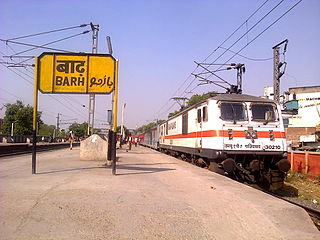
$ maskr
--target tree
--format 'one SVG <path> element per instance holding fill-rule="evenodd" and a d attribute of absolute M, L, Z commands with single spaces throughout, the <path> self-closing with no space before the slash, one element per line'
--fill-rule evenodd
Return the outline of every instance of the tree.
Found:
<path fill-rule="evenodd" d="M 151 122 L 138 128 L 134 131 L 134 134 L 143 133 L 154 127 L 163 123 L 164 122 L 166 121 L 164 120 L 158 120 L 155 122 Z"/>
<path fill-rule="evenodd" d="M 177 110 L 168 114 L 168 118 L 170 118 L 175 115 L 179 113 L 181 110 Z"/>
<path fill-rule="evenodd" d="M 123 126 L 123 128 L 125 136 L 128 136 L 130 132 L 129 131 L 127 127 Z M 119 133 L 120 135 L 121 131 L 121 126 L 117 126 L 117 133 Z"/>
<path fill-rule="evenodd" d="M 69 127 L 69 131 L 73 131 L 76 137 L 85 137 L 87 135 L 88 123 L 86 122 L 84 122 L 80 124 L 75 122 L 76 123 L 71 124 Z"/>
<path fill-rule="evenodd" d="M 18 100 L 17 102 L 13 104 L 9 104 L 9 103 L 5 105 L 6 109 L 4 118 L 3 127 L 2 129 L 4 134 L 8 134 L 9 135 L 11 131 L 12 123 L 14 124 L 14 134 L 17 135 L 32 135 L 33 131 L 33 108 L 29 105 L 25 106 L 22 102 Z M 39 129 L 43 123 L 41 119 L 41 112 L 37 112 L 37 118 L 39 126 L 38 125 Z"/>
<path fill-rule="evenodd" d="M 212 92 L 208 92 L 204 94 L 201 95 L 197 94 L 193 95 L 189 100 L 187 104 L 187 108 L 188 107 L 192 106 L 200 102 L 204 101 L 209 98 L 212 97 L 216 96 L 217 94 L 217 92 L 213 91 Z"/>
<path fill-rule="evenodd" d="M 54 132 L 56 128 L 56 126 L 52 125 L 42 124 L 39 130 L 39 131 L 38 135 L 43 136 L 53 136 Z"/>
<path fill-rule="evenodd" d="M 67 134 L 65 130 L 64 129 L 60 129 L 56 134 L 56 137 L 62 138 L 66 138 L 67 136 Z"/>
<path fill-rule="evenodd" d="M 168 118 L 169 118 L 179 113 L 184 109 L 192 106 L 203 101 L 204 101 L 209 98 L 212 97 L 216 96 L 218 93 L 214 91 L 212 91 L 201 95 L 197 94 L 193 95 L 189 100 L 186 107 L 179 110 L 177 110 L 168 114 Z"/>

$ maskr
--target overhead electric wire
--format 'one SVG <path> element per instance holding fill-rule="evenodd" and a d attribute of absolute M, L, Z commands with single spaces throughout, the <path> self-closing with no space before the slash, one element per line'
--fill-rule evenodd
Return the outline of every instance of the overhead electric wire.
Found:
<path fill-rule="evenodd" d="M 267 58 L 250 58 L 240 54 L 236 53 L 236 52 L 229 49 L 228 50 L 230 52 L 235 53 L 235 54 L 248 60 L 255 61 L 268 61 L 273 59 L 273 57 Z M 219 48 L 227 50 L 227 49 L 228 48 L 220 47 Z"/>
<path fill-rule="evenodd" d="M 15 62 L 1 61 L 0 62 L 0 63 L 5 64 L 9 65 L 7 66 L 9 67 L 13 67 L 11 66 L 18 67 L 22 67 L 31 66 L 35 66 L 32 64 L 20 64 Z"/>
<path fill-rule="evenodd" d="M 32 82 L 21 75 L 13 70 L 12 68 L 8 68 L 5 64 L 1 63 L 0 64 L 2 65 L 8 69 L 9 70 L 13 72 L 17 75 L 19 76 L 27 82 L 33 86 L 33 83 Z"/>
<path fill-rule="evenodd" d="M 33 105 L 29 103 L 29 101 L 18 96 L 5 89 L 1 88 L 0 89 L 1 91 L 5 92 L 10 95 L 16 98 L 16 100 L 24 101 L 25 102 L 31 105 Z M 48 114 L 50 113 L 55 114 L 55 113 L 46 109 L 41 107 L 41 109 L 39 106 L 39 108 L 42 112 L 46 112 L 46 114 L 50 116 L 55 117 L 54 115 Z M 11 102 L 12 101 L 8 99 L 4 99 L 6 100 Z"/>
<path fill-rule="evenodd" d="M 63 41 L 69 39 L 70 39 L 74 37 L 79 36 L 83 34 L 89 33 L 92 30 L 89 30 L 85 31 L 81 33 L 75 34 L 68 37 L 62 38 L 45 44 L 41 45 L 38 47 L 34 47 L 30 49 L 25 50 L 14 54 L 8 57 L 10 58 L 17 55 L 27 52 L 37 49 L 40 47 L 42 47 L 52 44 Z M 32 56 L 31 58 L 33 58 Z"/>
<path fill-rule="evenodd" d="M 240 52 L 254 41 L 266 31 L 272 26 L 276 23 L 284 16 L 300 3 L 303 0 L 301 0 L 295 4 L 283 14 L 271 24 L 266 28 L 259 34 L 253 39 L 249 42 L 247 42 L 247 44 L 237 52 L 230 58 L 226 61 L 225 62 L 224 64 L 228 62 L 235 56 L 239 54 L 239 52 Z M 270 11 L 261 19 L 254 25 L 255 26 L 271 12 L 285 0 L 283 0 L 279 3 Z M 185 88 L 184 93 L 188 89 L 195 80 L 195 79 Z M 246 32 L 241 38 L 246 35 L 249 31 L 253 29 L 253 27 L 252 28 L 246 31 Z M 192 91 L 199 86 L 197 84 L 192 90 Z M 235 45 L 233 44 L 232 46 L 228 48 L 229 51 L 231 47 Z M 223 66 L 220 66 L 217 70 L 221 68 Z M 214 63 L 218 58 L 213 62 L 211 63 Z M 173 106 L 170 107 L 170 108 L 171 109 Z M 190 78 L 190 74 L 189 77 L 187 78 Z M 185 96 L 185 93 L 184 95 L 181 96 Z M 219 47 L 221 47 L 220 45 Z"/>
<path fill-rule="evenodd" d="M 63 106 L 74 113 L 81 116 L 82 117 L 84 117 L 79 114 L 79 113 L 66 105 L 59 100 L 50 95 L 48 96 L 50 97 L 61 104 Z M 12 69 L 8 68 L 8 69 L 16 74 L 26 81 L 33 86 L 33 82 L 32 82 L 16 72 Z M 3 64 L 1 64 L 0 62 L 1 65 L 5 65 Z"/>
<path fill-rule="evenodd" d="M 210 56 L 217 51 L 219 47 L 220 47 L 234 35 L 243 25 L 247 23 L 248 19 L 249 21 L 262 7 L 270 0 L 266 0 L 263 4 L 258 7 L 243 23 L 239 25 L 239 27 L 230 34 L 221 44 L 206 57 L 203 61 L 204 63 Z M 188 76 L 178 88 L 174 93 L 173 96 L 180 90 L 185 83 L 189 80 L 192 75 L 192 73 L 194 73 L 198 67 L 197 65 L 190 75 L 188 75 Z M 156 114 L 157 116 L 161 110 L 171 101 L 169 99 L 160 109 Z M 187 87 L 183 92 L 185 92 L 188 87 L 195 81 L 193 80 Z"/>
<path fill-rule="evenodd" d="M 49 95 L 48 94 L 49 97 L 58 102 L 66 108 L 76 114 L 82 117 L 84 117 L 75 110 L 71 108 L 64 103 L 63 103 L 59 100 L 53 96 Z"/>
<path fill-rule="evenodd" d="M 9 40 L 1 39 L 0 40 L 0 41 L 8 43 L 8 42 L 11 43 L 19 45 L 21 45 L 33 47 L 41 48 L 43 49 L 56 51 L 70 53 L 76 53 L 74 52 L 60 49 L 45 47 L 40 47 L 42 46 L 26 43 L 18 42 Z"/>
<path fill-rule="evenodd" d="M 74 98 L 71 97 L 73 96 L 65 96 L 63 97 L 69 98 L 70 101 L 74 101 L 78 102 L 79 106 L 77 106 L 77 107 L 81 106 L 87 109 L 89 108 L 84 104 L 81 103 Z M 103 117 L 105 117 L 106 114 L 104 114 L 96 110 L 95 109 L 95 114 L 97 114 Z"/>
<path fill-rule="evenodd" d="M 75 52 L 55 48 L 45 47 L 45 46 L 78 36 L 84 34 L 85 34 L 91 31 L 88 30 L 81 33 L 77 34 L 71 36 L 56 40 L 52 42 L 41 45 L 38 45 L 20 42 L 13 41 L 13 40 L 30 37 L 37 36 L 43 34 L 51 33 L 70 29 L 74 28 L 83 27 L 84 27 L 90 24 L 83 24 L 79 26 L 60 29 L 45 32 L 34 34 L 27 35 L 15 38 L 7 39 L 8 40 L 0 39 L 0 41 L 7 43 L 6 44 L 15 54 L 12 55 L 12 57 L 38 48 L 46 49 L 55 51 L 71 53 Z M 29 46 L 33 48 L 29 49 L 17 53 L 8 43 L 16 44 L 20 45 Z M 67 109 L 80 116 L 83 117 L 83 116 L 79 114 L 80 113 L 76 111 L 63 103 L 59 100 L 50 95 L 48 96 L 58 102 L 62 105 Z M 15 69 L 15 70 L 9 68 L 9 70 L 13 72 L 19 76 L 33 86 L 33 82 L 30 81 L 26 78 L 17 72 L 19 70 Z M 33 58 L 33 56 L 30 56 L 30 58 L 18 63 L 16 62 L 13 64 L 16 65 L 16 66 Z M 33 76 L 29 76 L 28 74 L 21 72 L 19 73 L 21 73 L 32 79 L 33 79 Z M 3 63 L 4 62 L 0 62 L 0 64 L 6 67 Z M 26 71 L 33 73 L 28 69 L 26 68 Z M 27 65 L 29 64 L 25 64 L 23 65 Z"/>
<path fill-rule="evenodd" d="M 272 12 L 282 3 L 283 3 L 284 0 L 282 0 L 267 13 L 257 22 L 248 30 L 239 38 L 229 47 L 212 62 L 213 63 L 214 63 L 229 50 L 236 44 L 254 28 L 262 21 Z"/>
<path fill-rule="evenodd" d="M 18 39 L 31 37 L 36 36 L 52 33 L 62 31 L 78 28 L 83 27 L 90 25 L 91 24 L 81 24 L 81 25 L 70 27 L 63 28 L 49 31 L 33 34 L 17 37 L 9 39 L 7 40 L 16 40 Z"/>
<path fill-rule="evenodd" d="M 300 0 L 289 9 L 285 12 L 273 22 L 261 32 L 254 38 L 238 51 L 231 57 L 226 61 L 224 62 L 226 63 L 230 61 L 232 59 L 237 55 L 244 49 L 248 46 L 259 37 L 266 31 L 276 23 L 288 13 L 300 3 L 303 1 L 301 0 Z M 218 67 L 217 71 L 219 69 Z"/>
<path fill-rule="evenodd" d="M 75 105 L 73 105 L 73 103 L 64 96 L 61 95 L 61 99 L 62 98 L 66 101 L 72 106 L 75 107 Z M 81 116 L 85 118 L 87 117 L 83 115 L 82 114 L 81 112 Z M 80 115 L 80 112 L 78 112 L 78 115 Z"/>
<path fill-rule="evenodd" d="M 254 28 L 264 19 L 280 5 L 284 0 L 282 0 L 277 4 L 267 13 L 257 22 L 248 30 L 240 37 L 229 47 L 212 62 L 210 63 L 212 64 L 216 62 L 219 59 L 237 43 L 245 36 Z M 197 79 L 195 78 L 188 86 L 185 90 L 185 92 L 190 85 Z M 231 60 L 236 54 L 231 58 L 229 59 L 222 64 L 224 64 Z M 251 41 L 244 46 L 248 46 L 252 41 Z M 216 69 L 217 70 L 221 68 L 222 66 L 221 64 L 220 68 Z M 218 48 L 222 46 L 220 44 L 220 46 Z M 185 96 L 184 94 L 183 96 Z"/>
<path fill-rule="evenodd" d="M 243 25 L 247 24 L 248 20 L 250 20 L 264 5 L 270 0 L 266 0 L 263 4 L 254 11 L 242 24 L 227 37 L 227 39 L 226 39 L 214 50 L 209 54 L 203 62 L 207 60 L 207 59 L 212 56 L 211 55 L 217 51 L 218 49 L 219 48 L 233 36 Z"/>

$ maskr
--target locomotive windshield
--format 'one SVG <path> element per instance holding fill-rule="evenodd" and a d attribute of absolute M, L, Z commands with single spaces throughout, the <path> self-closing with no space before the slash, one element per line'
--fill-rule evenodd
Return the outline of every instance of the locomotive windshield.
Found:
<path fill-rule="evenodd" d="M 254 104 L 251 106 L 252 114 L 252 119 L 258 121 L 264 121 L 268 122 L 271 121 L 275 121 L 276 119 L 275 106 L 270 104 Z"/>
<path fill-rule="evenodd" d="M 231 120 L 235 122 L 237 120 L 246 120 L 246 117 L 244 105 L 241 103 L 232 103 L 224 102 L 220 104 L 221 110 L 221 118 L 224 120 Z"/>

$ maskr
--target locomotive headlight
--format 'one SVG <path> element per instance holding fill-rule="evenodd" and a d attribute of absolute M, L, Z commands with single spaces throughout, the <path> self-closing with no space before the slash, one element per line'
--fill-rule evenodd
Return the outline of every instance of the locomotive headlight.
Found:
<path fill-rule="evenodd" d="M 258 137 L 257 131 L 255 130 L 245 130 L 245 138 L 248 139 L 257 139 Z"/>
<path fill-rule="evenodd" d="M 257 131 L 255 130 L 253 130 L 251 134 L 252 138 L 253 139 L 257 139 L 258 138 Z"/>
<path fill-rule="evenodd" d="M 251 139 L 251 135 L 250 131 L 246 130 L 245 131 L 245 135 L 246 139 Z"/>

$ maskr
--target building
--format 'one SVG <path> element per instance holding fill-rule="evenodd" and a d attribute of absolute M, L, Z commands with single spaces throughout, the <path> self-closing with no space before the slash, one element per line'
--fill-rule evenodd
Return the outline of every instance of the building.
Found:
<path fill-rule="evenodd" d="M 289 92 L 288 99 L 290 104 L 293 101 L 297 101 L 298 113 L 289 118 L 289 123 L 288 127 L 315 127 L 320 125 L 320 86 L 310 86 L 308 87 L 301 87 L 289 88 Z"/>
<path fill-rule="evenodd" d="M 292 147 L 306 147 L 320 149 L 320 86 L 310 86 L 306 87 L 301 87 L 289 88 L 286 98 L 287 100 L 284 104 L 284 113 L 283 115 L 286 119 L 287 126 L 286 130 L 287 138 Z"/>
<path fill-rule="evenodd" d="M 286 131 L 287 139 L 289 144 L 293 147 L 300 147 L 307 146 L 311 148 L 315 148 L 320 149 L 320 86 L 309 86 L 305 87 L 299 87 L 289 88 L 289 90 L 280 96 L 280 103 L 283 109 L 282 114 Z M 264 87 L 264 98 L 274 99 L 273 94 L 273 87 Z"/>

